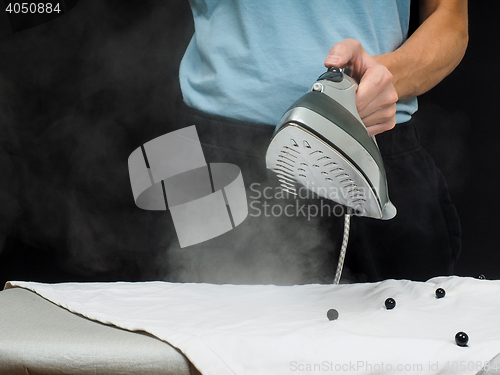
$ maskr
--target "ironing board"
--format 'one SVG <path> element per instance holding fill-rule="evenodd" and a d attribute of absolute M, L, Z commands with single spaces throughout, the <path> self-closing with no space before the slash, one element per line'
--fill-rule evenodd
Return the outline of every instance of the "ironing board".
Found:
<path fill-rule="evenodd" d="M 7 374 L 11 375 L 33 373 L 40 374 L 157 374 L 200 375 L 199 371 L 178 351 L 168 344 L 144 332 L 128 331 L 87 319 L 64 308 L 58 306 L 37 294 L 23 287 L 17 287 L 0 292 L 0 375 Z M 247 339 L 245 327 L 225 320 L 217 322 L 218 309 L 230 309 L 229 305 L 224 306 L 214 305 L 214 295 L 210 295 L 210 290 L 218 292 L 231 291 L 256 292 L 255 297 L 267 292 L 272 296 L 287 296 L 302 296 L 297 300 L 289 301 L 298 306 L 306 306 L 308 310 L 312 300 L 318 300 L 321 305 L 331 303 L 317 294 L 310 300 L 305 301 L 309 290 L 324 290 L 329 297 L 332 287 L 315 285 L 284 288 L 272 286 L 240 287 L 236 286 L 190 285 L 171 285 L 163 283 L 153 283 L 145 285 L 125 284 L 113 285 L 110 290 L 120 299 L 129 288 L 144 288 L 133 296 L 142 300 L 147 309 L 166 315 L 168 308 L 159 310 L 154 307 L 154 301 L 148 300 L 147 291 L 152 290 L 151 294 L 164 298 L 166 293 L 158 293 L 162 288 L 181 289 L 182 300 L 194 301 L 185 297 L 190 288 L 198 295 L 207 297 L 206 302 L 200 297 L 196 304 L 189 303 L 189 309 L 194 310 L 205 303 L 213 306 L 214 312 L 202 307 L 205 315 L 195 315 L 215 326 L 220 325 L 222 330 L 214 329 L 215 336 L 207 337 L 208 340 L 220 340 L 225 330 L 241 329 L 237 336 Z M 350 297 L 352 290 L 368 288 L 378 294 L 384 289 L 394 291 L 398 285 L 403 287 L 403 294 L 397 294 L 401 303 L 400 312 L 404 313 L 412 299 L 403 300 L 405 293 L 411 294 L 414 287 L 432 289 L 434 284 L 414 284 L 410 282 L 389 280 L 379 284 L 337 286 L 338 290 Z M 471 345 L 471 350 L 479 345 L 495 354 L 484 358 L 487 368 L 466 372 L 480 375 L 500 374 L 500 356 L 498 352 L 498 342 L 481 340 L 476 336 Z M 71 294 L 86 303 L 82 306 L 101 304 L 93 293 L 92 288 L 102 289 L 105 296 L 108 285 L 95 284 L 88 286 L 77 286 Z M 435 282 L 449 286 L 450 302 L 458 302 L 462 308 L 461 299 L 452 288 L 473 287 L 470 292 L 475 294 L 477 281 L 442 278 Z M 355 307 L 356 312 L 363 302 L 356 298 L 350 305 L 346 304 L 343 311 L 344 318 L 339 320 L 340 327 L 350 319 L 349 309 Z M 260 316 L 256 311 L 249 311 L 249 317 L 243 321 L 252 325 Z M 400 349 L 412 356 L 418 352 L 408 351 L 408 341 L 402 336 Z M 300 362 L 291 361 L 289 373 L 300 373 Z M 203 353 L 203 346 L 196 346 L 199 350 L 185 354 L 192 360 Z M 180 331 L 191 325 L 181 323 L 191 318 L 187 317 L 180 322 L 180 327 L 169 327 Z M 51 291 L 53 287 L 39 284 L 33 287 Z M 422 297 L 426 304 L 433 300 L 426 292 Z M 248 354 L 256 360 L 256 356 L 268 354 L 258 351 Z M 67 285 L 61 285 L 54 289 L 56 300 L 58 293 Z M 446 340 L 441 348 L 452 348 L 454 344 Z M 274 315 L 271 320 L 280 325 L 280 315 Z M 374 309 L 370 314 L 384 315 L 383 311 L 377 308 L 378 314 Z M 294 329 L 290 338 L 302 335 Z M 121 312 L 124 305 L 118 304 L 113 307 Z M 134 310 L 139 306 L 134 303 L 127 308 Z M 245 366 L 243 371 L 230 372 L 234 374 L 247 373 Z M 488 325 L 493 333 L 499 330 L 494 326 Z M 209 373 L 215 373 L 211 367 L 205 367 Z M 174 334 L 171 339 L 183 338 Z M 312 324 L 312 320 L 306 320 L 306 325 Z M 206 332 L 194 333 L 200 337 Z M 483 291 L 490 292 L 487 284 Z M 365 295 L 368 302 L 373 296 Z M 457 362 L 457 371 L 462 364 Z M 381 335 L 380 344 L 385 341 Z M 326 327 L 335 325 L 324 323 Z"/>
<path fill-rule="evenodd" d="M 128 331 L 115 327 L 98 323 L 72 313 L 46 300 L 40 296 L 26 289 L 17 288 L 0 291 L 0 375 L 35 374 L 41 375 L 50 374 L 72 374 L 77 375 L 96 374 L 187 375 L 200 374 L 180 352 L 168 344 L 145 333 Z"/>

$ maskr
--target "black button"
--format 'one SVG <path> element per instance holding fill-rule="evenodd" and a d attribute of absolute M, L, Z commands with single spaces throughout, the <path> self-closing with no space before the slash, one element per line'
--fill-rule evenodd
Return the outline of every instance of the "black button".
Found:
<path fill-rule="evenodd" d="M 455 337 L 456 344 L 463 347 L 467 346 L 469 338 L 467 334 L 463 332 L 458 332 Z"/>
<path fill-rule="evenodd" d="M 343 79 L 343 74 L 340 69 L 341 68 L 333 67 L 329 67 L 326 73 L 322 74 L 318 79 L 319 80 L 323 80 L 323 79 L 338 83 L 342 81 Z"/>
<path fill-rule="evenodd" d="M 387 298 L 385 302 L 385 305 L 388 310 L 393 309 L 396 305 L 396 301 L 392 298 Z"/>
<path fill-rule="evenodd" d="M 337 310 L 335 309 L 331 309 L 327 311 L 327 316 L 330 321 L 335 320 L 339 317 L 339 314 Z"/>
<path fill-rule="evenodd" d="M 442 298 L 444 297 L 446 293 L 444 289 L 440 288 L 437 288 L 435 292 L 436 298 Z"/>

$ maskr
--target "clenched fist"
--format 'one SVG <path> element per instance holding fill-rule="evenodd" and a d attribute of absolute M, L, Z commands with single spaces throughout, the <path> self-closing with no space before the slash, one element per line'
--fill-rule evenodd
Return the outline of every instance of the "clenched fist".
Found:
<path fill-rule="evenodd" d="M 389 70 L 383 65 L 379 64 L 374 58 L 365 51 L 360 43 L 353 39 L 346 39 L 332 47 L 324 63 L 326 67 L 347 67 L 353 70 L 353 77 L 358 83 L 358 87 L 356 95 L 356 105 L 360 116 L 368 131 L 372 136 L 391 129 L 396 125 L 396 104 L 398 96 L 392 81 L 393 77 Z"/>

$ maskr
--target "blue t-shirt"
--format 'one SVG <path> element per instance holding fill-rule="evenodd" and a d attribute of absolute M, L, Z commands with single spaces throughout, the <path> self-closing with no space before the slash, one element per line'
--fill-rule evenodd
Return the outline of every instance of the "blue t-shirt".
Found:
<path fill-rule="evenodd" d="M 332 46 L 346 38 L 353 38 L 361 42 L 365 50 L 373 56 L 393 51 L 407 39 L 409 22 L 410 0 L 347 0 L 343 1 L 323 0 L 190 0 L 194 18 L 195 32 L 188 46 L 180 66 L 180 84 L 185 103 L 189 106 L 208 113 L 244 120 L 275 125 L 286 110 L 294 101 L 307 92 L 316 79 L 326 70 L 323 63 Z M 418 107 L 416 98 L 398 101 L 396 119 L 398 123 L 409 120 Z"/>

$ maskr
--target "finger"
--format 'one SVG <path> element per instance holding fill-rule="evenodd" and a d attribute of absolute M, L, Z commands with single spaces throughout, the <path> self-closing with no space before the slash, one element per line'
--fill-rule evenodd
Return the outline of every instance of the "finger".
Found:
<path fill-rule="evenodd" d="M 394 122 L 386 122 L 388 123 L 383 123 L 367 127 L 368 132 L 371 136 L 375 136 L 376 135 L 392 129 L 395 127 L 396 123 Z"/>
<path fill-rule="evenodd" d="M 360 43 L 353 39 L 345 39 L 332 47 L 325 60 L 324 65 L 327 67 L 333 66 L 337 67 L 341 67 L 358 60 L 358 56 L 364 51 Z"/>
<path fill-rule="evenodd" d="M 370 115 L 365 117 L 361 117 L 362 120 L 366 127 L 368 127 L 383 124 L 388 125 L 397 123 L 395 117 L 396 111 L 396 104 L 384 107 L 383 107 L 378 110 Z"/>
<path fill-rule="evenodd" d="M 356 104 L 358 112 L 362 112 L 368 105 L 376 100 L 385 90 L 394 91 L 394 94 L 397 95 L 392 85 L 392 75 L 386 68 L 380 65 L 376 65 L 366 70 L 358 86 L 356 97 Z M 384 104 L 380 99 L 375 104 L 382 105 Z M 389 97 L 385 98 L 386 101 Z"/>
<path fill-rule="evenodd" d="M 392 87 L 388 87 L 377 95 L 376 95 L 374 99 L 362 108 L 357 108 L 359 114 L 362 119 L 367 118 L 375 114 L 381 110 L 389 111 L 390 112 L 393 108 L 395 111 L 395 105 L 398 99 L 395 89 L 391 86 Z"/>

